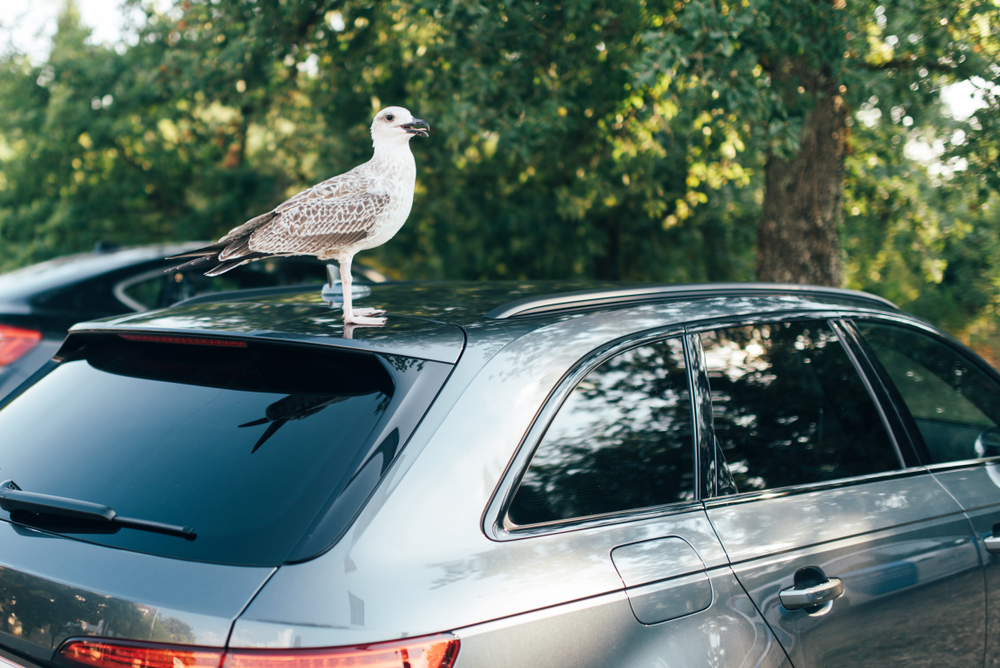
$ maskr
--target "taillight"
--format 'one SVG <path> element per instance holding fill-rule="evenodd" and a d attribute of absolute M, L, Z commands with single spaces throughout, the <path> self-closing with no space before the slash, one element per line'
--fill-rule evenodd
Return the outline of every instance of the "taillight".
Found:
<path fill-rule="evenodd" d="M 459 640 L 452 635 L 440 635 L 399 641 L 349 647 L 322 649 L 284 650 L 228 650 L 223 668 L 340 668 L 350 666 L 363 666 L 373 668 L 449 668 L 454 664 L 459 648 Z"/>
<path fill-rule="evenodd" d="M 41 340 L 41 332 L 33 330 L 24 329 L 0 324 L 0 367 L 16 360 L 25 354 Z"/>
<path fill-rule="evenodd" d="M 64 643 L 56 655 L 59 663 L 88 666 L 94 668 L 345 668 L 349 667 L 384 668 L 451 668 L 456 660 L 460 643 L 459 638 L 446 634 L 390 642 L 344 647 L 313 649 L 241 649 L 221 650 L 174 645 L 160 645 L 92 639 L 71 640 Z"/>
<path fill-rule="evenodd" d="M 97 668 L 219 668 L 224 656 L 224 650 L 170 645 L 148 645 L 123 641 L 73 640 L 64 643 L 57 654 L 57 658 L 65 662 Z"/>

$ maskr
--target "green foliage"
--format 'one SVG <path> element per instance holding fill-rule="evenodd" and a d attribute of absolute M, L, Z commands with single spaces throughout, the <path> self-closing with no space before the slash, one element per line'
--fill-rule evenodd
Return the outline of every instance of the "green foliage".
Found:
<path fill-rule="evenodd" d="M 849 285 L 880 292 L 971 339 L 996 339 L 1000 304 L 998 165 L 1000 134 L 998 6 L 989 0 L 789 2 L 785 0 L 506 0 L 488 3 L 460 1 L 184 0 L 163 14 L 130 0 L 143 17 L 135 27 L 137 44 L 116 49 L 91 45 L 69 2 L 48 60 L 40 65 L 14 53 L 0 59 L 0 270 L 91 247 L 96 240 L 136 243 L 217 236 L 306 186 L 352 167 L 370 156 L 368 128 L 375 109 L 392 104 L 404 105 L 432 125 L 431 139 L 411 141 L 418 165 L 418 191 L 409 221 L 393 241 L 358 258 L 398 278 L 592 278 L 645 281 L 752 280 L 755 230 L 765 196 L 763 175 L 768 158 L 795 153 L 802 121 L 817 102 L 805 78 L 818 75 L 837 82 L 850 125 L 843 238 Z M 979 83 L 986 105 L 973 119 L 950 119 L 939 102 L 942 86 L 969 78 Z M 919 139 L 940 152 L 930 163 L 904 156 L 904 147 Z"/>

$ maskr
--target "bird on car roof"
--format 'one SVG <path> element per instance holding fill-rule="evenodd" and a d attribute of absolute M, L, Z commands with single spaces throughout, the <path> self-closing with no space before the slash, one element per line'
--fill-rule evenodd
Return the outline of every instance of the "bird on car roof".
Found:
<path fill-rule="evenodd" d="M 369 161 L 300 192 L 271 210 L 233 229 L 216 243 L 175 256 L 168 259 L 196 258 L 169 270 L 206 267 L 206 276 L 217 276 L 243 264 L 275 256 L 312 255 L 322 260 L 335 260 L 339 265 L 343 291 L 343 311 L 345 324 L 378 326 L 386 323 L 379 309 L 353 309 L 351 290 L 351 264 L 356 253 L 379 246 L 393 237 L 405 222 L 411 210 L 417 169 L 408 142 L 414 136 L 429 137 L 429 124 L 415 117 L 405 108 L 393 106 L 383 109 L 376 114 L 371 125 L 374 153 Z"/>

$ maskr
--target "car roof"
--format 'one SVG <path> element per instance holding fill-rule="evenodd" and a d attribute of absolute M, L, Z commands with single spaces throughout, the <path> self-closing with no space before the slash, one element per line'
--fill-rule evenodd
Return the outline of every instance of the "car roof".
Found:
<path fill-rule="evenodd" d="M 238 291 L 194 298 L 167 309 L 127 315 L 76 325 L 71 331 L 134 331 L 171 332 L 329 345 L 455 363 L 467 345 L 492 347 L 558 320 L 595 311 L 649 309 L 658 312 L 657 326 L 736 316 L 793 311 L 869 310 L 898 312 L 895 306 L 882 298 L 855 291 L 823 287 L 750 283 L 716 283 L 673 285 L 633 285 L 563 281 L 506 282 L 442 282 L 378 284 L 361 288 L 354 298 L 356 306 L 377 306 L 388 311 L 388 323 L 382 327 L 344 327 L 339 301 L 328 301 L 315 286 Z"/>

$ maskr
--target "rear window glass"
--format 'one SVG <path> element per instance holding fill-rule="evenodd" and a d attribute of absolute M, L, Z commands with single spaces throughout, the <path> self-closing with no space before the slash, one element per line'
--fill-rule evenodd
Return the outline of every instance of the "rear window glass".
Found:
<path fill-rule="evenodd" d="M 250 342 L 244 347 L 125 340 L 116 336 L 88 337 L 57 368 L 0 411 L 0 470 L 25 491 L 106 505 L 125 517 L 193 528 L 196 539 L 51 516 L 34 517 L 26 523 L 91 542 L 170 557 L 244 565 L 277 565 L 291 558 L 311 557 L 336 539 L 356 513 L 430 403 L 446 377 L 450 365 L 392 356 Z"/>

